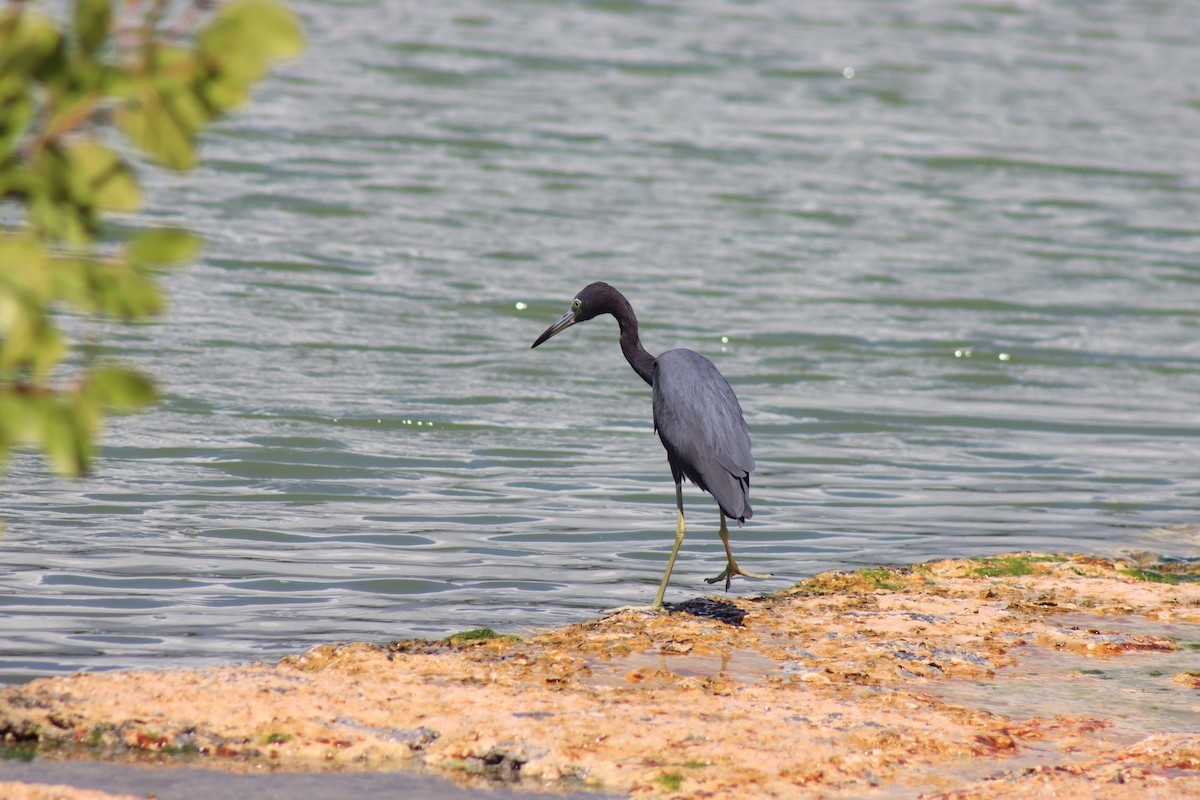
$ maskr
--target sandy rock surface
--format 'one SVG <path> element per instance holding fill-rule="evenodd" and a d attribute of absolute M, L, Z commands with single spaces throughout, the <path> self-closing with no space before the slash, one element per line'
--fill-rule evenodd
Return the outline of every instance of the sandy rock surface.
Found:
<path fill-rule="evenodd" d="M 942 561 L 899 570 L 877 569 L 819 575 L 772 597 L 694 600 L 665 615 L 627 612 L 524 639 L 455 637 L 448 641 L 330 644 L 280 662 L 194 671 L 99 673 L 47 678 L 0 691 L 0 733 L 8 747 L 35 747 L 44 758 L 158 759 L 240 769 L 335 770 L 419 767 L 474 781 L 518 781 L 526 788 L 593 787 L 640 797 L 861 797 L 907 795 L 927 798 L 1162 797 L 1200 796 L 1200 587 L 1194 566 L 1119 564 L 1092 557 L 1019 554 L 991 559 Z M 19 797 L 85 797 L 43 790 Z"/>
<path fill-rule="evenodd" d="M 15 782 L 6 782 L 0 781 L 0 797 L 4 800 L 143 800 L 129 795 L 116 795 L 95 791 L 84 790 L 64 785 L 27 784 Z"/>

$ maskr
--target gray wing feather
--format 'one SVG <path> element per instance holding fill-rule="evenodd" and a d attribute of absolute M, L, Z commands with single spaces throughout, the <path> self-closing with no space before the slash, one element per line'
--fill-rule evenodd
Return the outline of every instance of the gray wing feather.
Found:
<path fill-rule="evenodd" d="M 701 488 L 713 494 L 727 516 L 736 519 L 749 518 L 752 514 L 748 500 L 749 473 L 755 468 L 748 428 L 735 393 L 710 360 L 690 350 L 680 349 L 665 352 L 656 359 L 653 387 L 653 410 L 655 427 L 673 465 Z"/>

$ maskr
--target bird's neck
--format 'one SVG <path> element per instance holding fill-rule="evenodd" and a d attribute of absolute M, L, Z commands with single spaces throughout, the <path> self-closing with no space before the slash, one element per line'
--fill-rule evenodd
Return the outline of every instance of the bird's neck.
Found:
<path fill-rule="evenodd" d="M 638 326 L 638 320 L 627 303 L 623 313 L 614 314 L 617 318 L 620 328 L 620 347 L 626 359 L 635 372 L 649 385 L 653 386 L 653 379 L 655 358 L 645 350 L 640 341 Z"/>

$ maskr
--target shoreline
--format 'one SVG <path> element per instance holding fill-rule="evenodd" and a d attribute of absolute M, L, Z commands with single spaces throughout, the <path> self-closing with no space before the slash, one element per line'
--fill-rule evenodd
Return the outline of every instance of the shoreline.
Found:
<path fill-rule="evenodd" d="M 322 645 L 275 663 L 203 669 L 88 673 L 48 677 L 0 689 L 0 746 L 51 761 L 80 759 L 245 771 L 355 772 L 415 768 L 471 786 L 504 784 L 523 790 L 598 790 L 639 797 L 858 797 L 902 795 L 939 799 L 1063 797 L 1176 797 L 1200 792 L 1200 564 L 1133 564 L 1085 555 L 1020 554 L 817 575 L 770 596 L 691 600 L 665 615 L 625 612 L 519 639 L 478 630 L 444 640 Z M 37 785 L 0 783 L 0 795 L 7 796 L 37 791 Z M 44 797 L 104 797 L 56 791 Z"/>

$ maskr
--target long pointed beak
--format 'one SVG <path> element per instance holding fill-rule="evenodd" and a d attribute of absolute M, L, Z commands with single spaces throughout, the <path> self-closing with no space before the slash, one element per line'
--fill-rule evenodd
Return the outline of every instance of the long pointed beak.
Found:
<path fill-rule="evenodd" d="M 568 311 L 553 324 L 542 333 L 531 346 L 531 350 L 557 334 L 575 324 L 577 320 L 573 311 Z"/>

